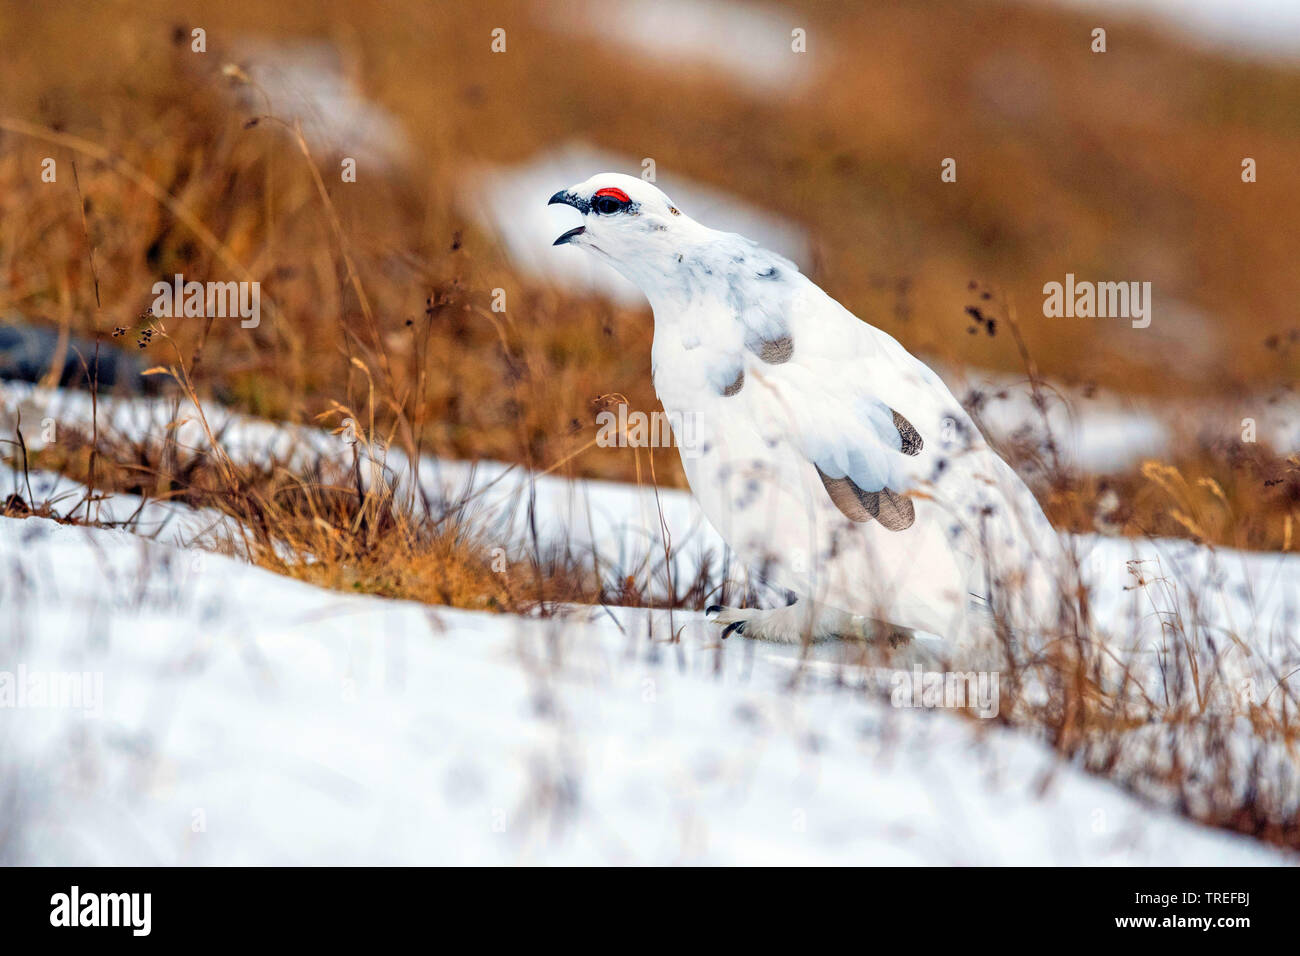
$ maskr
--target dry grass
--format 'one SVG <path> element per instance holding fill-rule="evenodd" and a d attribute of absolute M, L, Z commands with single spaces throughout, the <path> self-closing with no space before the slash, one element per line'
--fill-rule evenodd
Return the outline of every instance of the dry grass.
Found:
<path fill-rule="evenodd" d="M 793 101 L 755 97 L 710 77 L 635 66 L 617 50 L 543 31 L 525 3 L 427 6 L 403 1 L 382 7 L 328 0 L 307 9 L 239 3 L 193 5 L 182 23 L 165 4 L 136 4 L 129 12 L 90 4 L 8 11 L 0 45 L 10 68 L 0 106 L 6 114 L 82 136 L 130 162 L 179 199 L 266 288 L 284 317 L 257 334 L 210 329 L 185 341 L 204 348 L 199 384 L 264 414 L 311 416 L 349 372 L 339 353 L 364 350 L 373 369 L 385 351 L 419 436 L 437 451 L 553 462 L 570 421 L 591 428 L 586 401 L 613 390 L 653 408 L 646 377 L 647 314 L 566 300 L 521 278 L 453 209 L 467 163 L 516 160 L 576 137 L 637 157 L 651 151 L 662 171 L 709 181 L 805 224 L 817 243 L 814 276 L 853 310 L 919 350 L 978 366 L 1019 369 L 1018 356 L 1001 339 L 965 335 L 965 285 L 972 275 L 1000 284 L 1027 316 L 1041 300 L 1041 285 L 1068 272 L 1155 283 L 1157 316 L 1151 331 L 1095 320 L 1025 320 L 1025 337 L 1046 376 L 1123 391 L 1226 393 L 1296 382 L 1300 352 L 1278 346 L 1296 335 L 1298 196 L 1282 172 L 1300 147 L 1296 72 L 1217 59 L 1136 28 L 1112 26 L 1112 52 L 1095 56 L 1081 40 L 1092 24 L 1050 8 L 943 3 L 791 6 L 791 17 L 809 21 L 828 61 L 808 94 Z M 50 145 L 5 136 L 0 265 L 11 285 L 1 303 L 89 332 L 131 324 L 147 304 L 150 283 L 173 270 L 225 279 L 229 270 L 171 214 L 102 165 L 81 159 L 89 245 L 68 175 L 53 189 L 32 175 Z M 228 108 L 222 66 L 240 57 L 240 39 L 265 31 L 280 37 L 324 36 L 336 44 L 362 86 L 408 125 L 419 158 L 411 175 L 396 181 L 369 174 L 362 188 L 329 187 L 376 322 L 370 328 L 343 266 L 339 244 L 291 138 L 273 122 L 244 128 L 255 107 Z M 173 28 L 203 22 L 211 41 L 206 56 L 170 42 Z M 511 26 L 511 53 L 494 57 L 472 40 L 500 22 Z M 617 455 L 589 453 L 575 463 L 580 473 L 629 475 Z M 512 296 L 500 333 L 485 314 L 487 290 L 501 286 Z M 960 189 L 939 183 L 938 158 L 959 158 Z M 1241 156 L 1259 160 L 1260 183 L 1239 182 Z M 89 274 L 89 246 L 100 259 L 100 307 Z M 538 375 L 555 388 L 531 388 Z"/>
<path fill-rule="evenodd" d="M 630 568 L 593 563 L 593 554 L 536 541 L 507 542 L 483 520 L 468 516 L 474 490 L 451 499 L 410 498 L 409 490 L 394 490 L 386 470 L 370 465 L 383 454 L 364 431 L 358 433 L 349 464 L 342 456 L 234 461 L 222 451 L 224 435 L 213 432 L 209 448 L 181 447 L 172 429 L 137 438 L 102 430 L 97 436 L 63 426 L 58 441 L 30 452 L 17 437 L 8 456 L 21 478 L 2 508 L 5 517 L 44 516 L 64 523 L 95 524 L 88 503 L 118 493 L 205 511 L 229 518 L 210 545 L 283 575 L 341 591 L 502 613 L 549 615 L 574 604 L 696 609 L 724 597 L 725 570 L 705 560 L 690 578 L 668 581 L 661 562 Z M 21 476 L 36 470 L 59 473 L 85 486 L 84 493 L 53 502 L 40 500 Z M 111 526 L 138 529 L 140 514 Z"/>
<path fill-rule="evenodd" d="M 1282 458 L 1256 445 L 1226 442 L 1222 446 L 1190 447 L 1173 462 L 1147 461 L 1131 472 L 1108 476 L 1072 476 L 1044 498 L 1047 513 L 1057 527 L 1074 531 L 1102 531 L 1140 537 L 1186 537 L 1198 543 L 1281 553 L 1300 548 L 1300 462 L 1295 455 Z"/>

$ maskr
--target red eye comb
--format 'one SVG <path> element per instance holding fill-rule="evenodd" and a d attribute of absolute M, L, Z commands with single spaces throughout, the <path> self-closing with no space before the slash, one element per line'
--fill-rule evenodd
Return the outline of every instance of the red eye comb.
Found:
<path fill-rule="evenodd" d="M 594 194 L 593 199 L 607 196 L 615 199 L 622 203 L 631 203 L 630 197 L 622 190 L 614 187 L 606 187 L 599 190 Z"/>

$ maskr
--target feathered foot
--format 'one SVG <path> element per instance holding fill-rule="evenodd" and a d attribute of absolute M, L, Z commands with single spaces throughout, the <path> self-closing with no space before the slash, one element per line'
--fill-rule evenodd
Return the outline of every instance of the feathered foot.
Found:
<path fill-rule="evenodd" d="M 850 615 L 834 609 L 824 608 L 810 615 L 808 602 L 800 599 L 786 606 L 772 609 L 737 608 L 714 605 L 707 608 L 706 615 L 722 627 L 722 639 L 737 634 L 760 640 L 796 644 L 810 638 L 814 641 L 838 639 L 887 642 L 892 649 L 911 641 L 911 631 L 874 622 L 860 615 Z"/>

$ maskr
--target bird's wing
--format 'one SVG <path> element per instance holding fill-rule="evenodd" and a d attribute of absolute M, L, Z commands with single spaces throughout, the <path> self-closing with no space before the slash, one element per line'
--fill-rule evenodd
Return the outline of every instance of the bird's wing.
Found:
<path fill-rule="evenodd" d="M 919 455 L 925 441 L 907 417 L 861 386 L 848 394 L 841 390 L 830 396 L 818 388 L 823 397 L 814 399 L 817 404 L 835 403 L 834 412 L 823 414 L 803 414 L 792 434 L 795 443 L 813 465 L 832 502 L 845 516 L 856 522 L 878 521 L 889 530 L 900 531 L 911 526 L 915 518 L 914 505 L 906 493 L 911 483 L 906 468 L 906 457 Z"/>
<path fill-rule="evenodd" d="M 874 518 L 890 530 L 903 530 L 911 526 L 915 519 L 914 503 L 905 494 L 889 486 L 892 479 L 888 477 L 892 463 L 887 459 L 893 451 L 892 442 L 901 437 L 900 454 L 918 454 L 922 441 L 908 421 L 895 411 L 890 410 L 894 419 L 892 433 L 888 430 L 878 431 L 879 447 L 874 447 L 874 441 L 860 447 L 828 446 L 822 455 L 812 458 L 818 474 L 832 501 L 845 516 L 856 522 L 865 522 Z M 883 457 L 885 462 L 873 462 L 872 457 Z M 831 473 L 844 471 L 841 477 Z"/>
<path fill-rule="evenodd" d="M 854 522 L 877 521 L 890 530 L 901 531 L 913 525 L 916 510 L 908 493 L 917 483 L 918 461 L 929 440 L 938 443 L 938 422 L 960 408 L 936 375 L 885 334 L 866 326 L 814 286 L 816 296 L 795 294 L 787 299 L 777 321 L 772 308 L 750 308 L 751 341 L 745 346 L 759 362 L 752 362 L 754 384 L 746 388 L 753 402 L 765 405 L 769 418 L 783 424 L 782 432 L 815 467 L 827 494 L 840 512 Z"/>

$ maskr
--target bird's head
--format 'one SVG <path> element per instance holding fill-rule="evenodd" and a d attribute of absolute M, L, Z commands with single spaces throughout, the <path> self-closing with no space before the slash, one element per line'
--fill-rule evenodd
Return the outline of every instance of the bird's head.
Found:
<path fill-rule="evenodd" d="M 681 251 L 706 230 L 681 212 L 666 195 L 653 185 L 637 177 L 614 173 L 600 173 L 581 183 L 555 193 L 548 203 L 570 205 L 583 215 L 583 224 L 565 232 L 555 240 L 555 245 L 573 245 L 598 253 L 631 279 L 644 287 L 644 279 L 651 275 L 661 276 L 681 261 Z"/>

